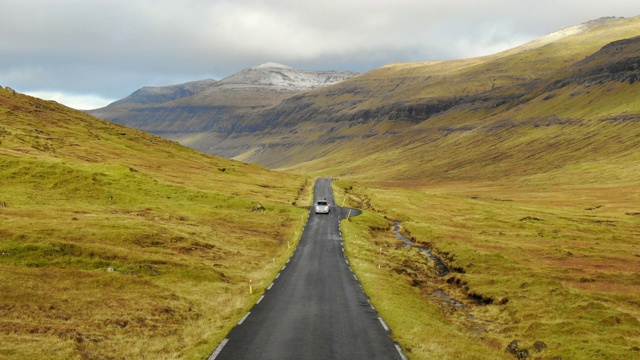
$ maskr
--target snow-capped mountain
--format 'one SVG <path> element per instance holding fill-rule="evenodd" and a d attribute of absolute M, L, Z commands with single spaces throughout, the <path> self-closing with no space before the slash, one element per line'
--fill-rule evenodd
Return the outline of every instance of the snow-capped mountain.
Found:
<path fill-rule="evenodd" d="M 312 71 L 300 70 L 284 65 L 272 62 L 269 62 L 261 65 L 244 69 L 239 72 L 232 75 L 219 81 L 217 86 L 265 86 L 275 90 L 296 91 L 303 91 L 332 85 L 349 78 L 356 76 L 358 73 L 346 71 Z"/>
<path fill-rule="evenodd" d="M 130 95 L 103 108 L 87 111 L 94 116 L 153 133 L 162 134 L 213 131 L 227 132 L 242 129 L 255 129 L 254 119 L 245 116 L 249 113 L 262 110 L 276 105 L 290 97 L 309 90 L 330 86 L 359 74 L 355 72 L 343 71 L 315 71 L 299 70 L 277 63 L 270 62 L 261 65 L 244 69 L 219 81 L 211 80 L 204 80 L 175 85 L 156 87 L 143 87 Z"/>

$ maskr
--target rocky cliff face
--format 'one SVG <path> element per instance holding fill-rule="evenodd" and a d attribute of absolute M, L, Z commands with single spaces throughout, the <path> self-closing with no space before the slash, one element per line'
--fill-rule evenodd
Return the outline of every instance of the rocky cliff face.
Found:
<path fill-rule="evenodd" d="M 558 83 L 558 87 L 562 87 L 572 83 L 578 84 L 587 87 L 598 85 L 613 81 L 618 82 L 627 82 L 630 84 L 640 81 L 640 36 L 636 37 L 617 41 L 607 44 L 597 52 L 574 65 L 575 73 L 571 76 Z"/>

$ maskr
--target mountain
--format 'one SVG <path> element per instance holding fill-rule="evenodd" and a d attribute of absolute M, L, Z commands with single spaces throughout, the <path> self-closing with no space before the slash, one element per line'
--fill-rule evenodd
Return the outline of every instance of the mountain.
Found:
<path fill-rule="evenodd" d="M 602 134 L 621 130 L 620 137 L 626 137 L 628 131 L 610 125 L 611 117 L 631 125 L 639 115 L 637 91 L 638 61 L 637 45 L 640 32 L 640 17 L 626 19 L 606 18 L 564 29 L 505 52 L 483 57 L 450 61 L 390 64 L 332 86 L 296 95 L 271 108 L 254 115 L 263 119 L 265 130 L 258 132 L 237 132 L 228 137 L 222 134 L 176 138 L 195 148 L 273 167 L 328 174 L 348 174 L 357 178 L 414 179 L 488 178 L 501 176 L 502 172 L 490 171 L 477 164 L 490 164 L 494 168 L 514 165 L 505 159 L 517 150 L 518 156 L 539 159 L 539 167 L 523 166 L 522 170 L 531 173 L 563 164 L 553 163 L 559 152 L 569 151 L 569 147 L 543 147 L 548 141 L 539 129 L 554 129 L 570 143 L 577 141 L 573 137 L 582 132 L 587 124 L 603 125 Z M 504 136 L 525 141 L 540 135 L 537 146 L 518 148 L 507 146 Z M 581 161 L 598 155 L 603 149 L 591 149 L 595 152 L 575 152 L 573 161 Z M 424 153 L 434 154 L 428 163 Z M 542 151 L 549 157 L 536 157 Z M 378 172 L 382 166 L 389 175 Z"/>
<path fill-rule="evenodd" d="M 640 17 L 628 18 L 603 18 L 557 31 L 518 47 L 497 54 L 476 58 L 446 61 L 390 64 L 328 86 L 283 96 L 258 105 L 255 91 L 245 98 L 236 86 L 225 92 L 224 79 L 209 90 L 138 113 L 130 112 L 127 116 L 114 120 L 165 136 L 202 151 L 276 168 L 290 168 L 298 171 L 351 174 L 366 177 L 382 163 L 393 174 L 391 164 L 397 164 L 395 154 L 406 152 L 420 144 L 438 145 L 444 155 L 452 148 L 438 144 L 459 135 L 470 141 L 459 146 L 465 158 L 489 156 L 495 158 L 497 154 L 477 153 L 468 149 L 479 149 L 475 141 L 487 142 L 497 129 L 514 130 L 530 126 L 546 127 L 554 125 L 570 134 L 570 127 L 592 122 L 606 123 L 609 118 L 634 120 L 638 113 L 635 92 L 637 88 L 637 37 L 640 32 Z M 417 163 L 402 174 L 389 177 L 433 178 L 471 175 L 458 162 L 439 160 L 443 167 L 431 167 Z M 219 103 L 223 93 L 225 106 L 202 111 L 201 105 L 188 106 L 186 100 L 198 98 L 198 103 Z M 230 77 L 233 83 L 243 82 L 257 67 Z M 496 139 L 495 152 L 512 152 Z M 498 174 L 482 172 L 475 168 L 474 176 L 485 177 Z M 279 66 L 272 66 L 270 74 L 282 72 Z M 485 163 L 483 159 L 469 160 L 467 164 Z M 433 151 L 425 145 L 421 151 Z"/>
<path fill-rule="evenodd" d="M 158 104 L 186 97 L 192 96 L 205 90 L 215 85 L 218 81 L 209 79 L 206 80 L 191 82 L 179 85 L 159 87 L 144 87 L 136 91 L 129 96 L 121 100 L 112 103 L 112 106 L 128 104 Z"/>
<path fill-rule="evenodd" d="M 163 138 L 96 118 L 53 102 L 19 94 L 9 88 L 0 87 L 0 177 L 3 181 L 0 196 L 0 295 L 0 356 L 4 359 L 47 358 L 51 359 L 166 358 L 206 358 L 224 337 L 230 324 L 257 300 L 246 296 L 246 285 L 250 279 L 263 288 L 292 254 L 287 243 L 295 244 L 308 209 L 293 205 L 298 201 L 303 205 L 310 203 L 307 177 L 271 171 L 262 167 L 204 154 Z M 147 90 L 135 96 L 170 96 Z"/>
<path fill-rule="evenodd" d="M 298 70 L 278 63 L 266 63 L 261 65 L 245 69 L 219 81 L 206 80 L 164 87 L 144 87 L 125 98 L 100 109 L 88 111 L 91 115 L 156 134 L 163 134 L 216 132 L 229 133 L 240 131 L 255 131 L 262 128 L 261 124 L 256 124 L 253 119 L 247 119 L 246 114 L 265 109 L 278 104 L 284 99 L 304 91 L 329 86 L 357 75 L 355 72 L 337 71 L 310 71 Z"/>

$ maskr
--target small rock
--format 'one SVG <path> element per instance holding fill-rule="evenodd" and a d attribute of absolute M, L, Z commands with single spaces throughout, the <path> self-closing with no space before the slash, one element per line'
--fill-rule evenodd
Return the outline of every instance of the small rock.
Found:
<path fill-rule="evenodd" d="M 514 340 L 506 347 L 505 352 L 509 353 L 515 356 L 518 351 L 518 341 L 516 340 Z"/>
<path fill-rule="evenodd" d="M 536 351 L 539 352 L 540 352 L 547 348 L 547 344 L 541 341 L 536 341 L 533 346 Z"/>
<path fill-rule="evenodd" d="M 110 267 L 106 270 L 109 272 L 114 272 L 115 270 L 115 268 L 111 267 Z"/>
<path fill-rule="evenodd" d="M 262 205 L 258 203 L 252 207 L 252 211 L 255 212 L 265 212 L 266 210 L 266 208 Z"/>
<path fill-rule="evenodd" d="M 515 358 L 518 360 L 526 360 L 529 356 L 529 351 L 526 349 L 521 349 L 523 350 L 518 350 L 515 355 Z"/>

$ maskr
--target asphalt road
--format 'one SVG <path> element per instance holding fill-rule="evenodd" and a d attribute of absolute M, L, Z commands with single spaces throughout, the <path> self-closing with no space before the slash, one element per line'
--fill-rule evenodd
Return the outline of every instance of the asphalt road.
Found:
<path fill-rule="evenodd" d="M 318 179 L 315 188 L 315 199 L 328 199 L 331 205 L 330 214 L 315 214 L 312 206 L 309 218 L 296 251 L 270 287 L 264 290 L 264 295 L 210 356 L 208 360 L 253 359 L 398 359 L 404 358 L 391 339 L 384 323 L 368 302 L 344 255 L 339 224 L 340 219 L 346 217 L 349 209 L 338 208 L 334 203 L 329 179 Z"/>

